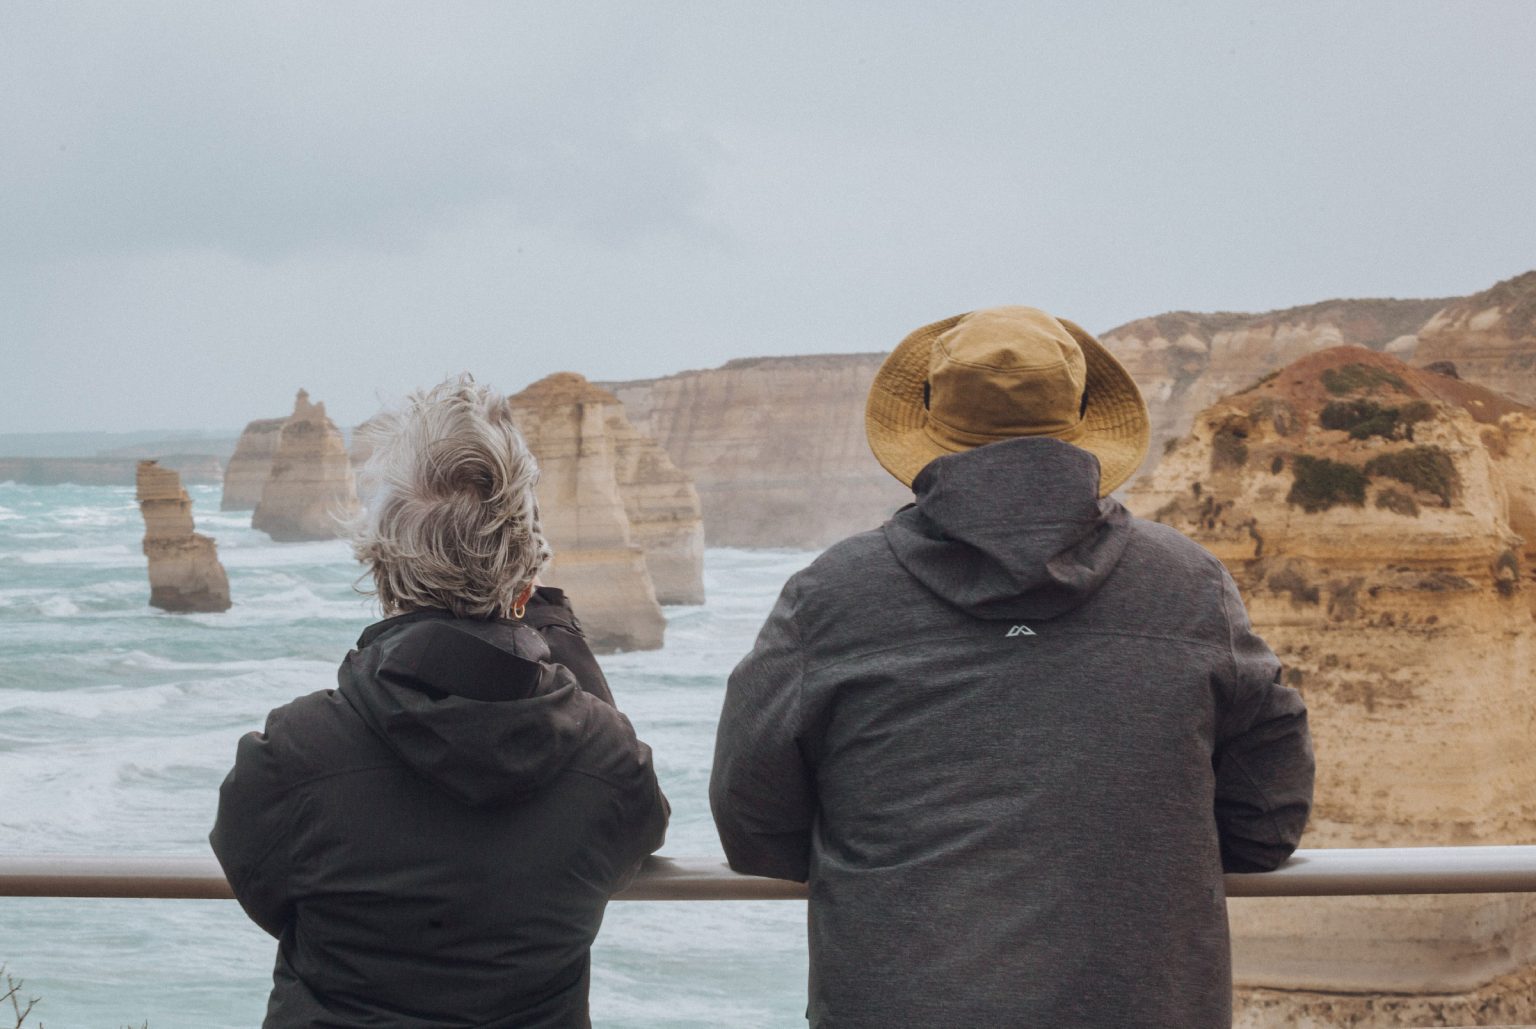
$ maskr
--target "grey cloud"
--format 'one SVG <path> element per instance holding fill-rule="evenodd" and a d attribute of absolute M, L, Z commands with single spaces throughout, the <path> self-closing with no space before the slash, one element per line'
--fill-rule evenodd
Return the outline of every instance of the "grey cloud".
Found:
<path fill-rule="evenodd" d="M 0 169 L 0 223 L 7 229 L 3 245 L 12 261 L 197 245 L 266 259 L 320 243 L 385 247 L 416 244 L 438 219 L 488 201 L 510 201 L 529 225 L 564 227 L 608 242 L 687 229 L 697 222 L 711 150 L 693 133 L 649 126 L 632 96 L 591 80 L 578 65 L 549 60 L 563 37 L 529 19 L 494 17 L 458 32 L 421 16 L 431 8 L 353 7 L 351 19 L 293 17 L 325 8 L 271 8 L 271 18 L 217 5 L 170 6 L 147 18 L 139 4 L 97 9 L 95 17 L 62 24 L 38 16 L 53 6 L 32 8 L 36 24 L 11 27 L 9 49 L 3 83 L 12 100 L 0 109 L 0 128 L 10 153 Z M 597 55 L 620 42 L 599 26 L 580 37 Z M 50 65 L 62 53 L 91 54 L 62 76 Z M 394 13 L 396 24 L 366 26 L 363 19 L 375 12 Z"/>
<path fill-rule="evenodd" d="M 21 1 L 0 4 L 0 418 L 12 427 L 215 425 L 269 413 L 303 383 L 344 418 L 367 415 L 375 389 L 398 393 L 466 367 L 511 389 L 562 367 L 605 378 L 659 374 L 755 354 L 884 349 L 915 325 L 986 303 L 1034 302 L 1098 329 L 1162 309 L 1268 309 L 1340 295 L 1444 295 L 1474 291 L 1535 264 L 1536 76 L 1527 52 L 1536 6 L 1523 0 L 1460 5 L 1405 0 L 1249 5 L 1203 0 L 1157 5 L 980 0 L 952 6 L 905 0 L 518 3 L 250 0 Z M 81 402 L 55 402 L 61 379 Z"/>

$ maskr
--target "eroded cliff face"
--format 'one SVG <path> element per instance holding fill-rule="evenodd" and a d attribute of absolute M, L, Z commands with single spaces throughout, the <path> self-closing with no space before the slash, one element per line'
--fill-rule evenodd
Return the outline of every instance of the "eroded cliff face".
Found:
<path fill-rule="evenodd" d="M 1152 445 L 1142 471 L 1156 466 L 1165 443 L 1188 432 L 1196 413 L 1219 399 L 1249 387 L 1262 376 L 1316 351 L 1342 345 L 1357 345 L 1407 358 L 1417 345 L 1415 332 L 1447 302 L 1443 300 L 1385 300 L 1337 300 L 1260 314 L 1176 312 L 1140 319 L 1107 331 L 1099 338 L 1132 374 L 1148 404 L 1152 422 Z"/>
<path fill-rule="evenodd" d="M 276 452 L 252 518 L 252 526 L 281 542 L 336 538 L 342 520 L 354 516 L 359 508 L 355 480 L 341 432 L 325 414 L 324 403 L 311 403 L 305 390 L 298 391 L 294 412 L 282 425 Z"/>
<path fill-rule="evenodd" d="M 1419 330 L 1415 364 L 1450 361 L 1461 378 L 1504 392 L 1524 403 L 1536 405 L 1536 270 L 1496 284 L 1491 289 L 1447 304 Z"/>
<path fill-rule="evenodd" d="M 1303 847 L 1536 843 L 1536 587 L 1529 571 L 1536 556 L 1532 508 L 1536 484 L 1536 424 L 1529 409 L 1479 386 L 1412 368 L 1387 355 L 1352 346 L 1315 353 L 1284 368 L 1269 381 L 1204 409 L 1154 472 L 1130 490 L 1131 509 L 1179 528 L 1212 550 L 1235 575 L 1256 628 L 1277 652 L 1309 708 L 1318 766 L 1316 807 Z M 1495 1009 L 1518 1021 L 1536 1021 L 1536 996 L 1522 991 L 1536 973 L 1536 897 L 1473 896 L 1243 900 L 1231 902 L 1239 1024 L 1397 1025 L 1404 1016 L 1469 1023 Z"/>
<path fill-rule="evenodd" d="M 615 442 L 608 428 L 610 411 L 618 405 L 613 395 L 573 373 L 558 373 L 536 383 L 510 399 L 518 426 L 540 466 L 538 493 L 542 525 L 555 553 L 541 580 L 566 592 L 595 652 L 654 649 L 662 646 L 665 623 L 643 551 L 632 536 L 628 512 L 619 486 Z"/>
<path fill-rule="evenodd" d="M 612 385 L 637 427 L 660 442 L 675 463 L 695 481 L 703 514 L 705 536 L 711 546 L 774 547 L 823 547 L 850 534 L 878 527 L 892 511 L 911 500 L 911 493 L 881 468 L 869 450 L 864 431 L 864 406 L 870 386 L 885 354 L 852 354 L 735 360 L 717 369 L 686 372 L 655 380 Z"/>
<path fill-rule="evenodd" d="M 696 484 L 710 545 L 822 547 L 854 532 L 876 527 L 911 495 L 875 464 L 864 437 L 863 414 L 867 392 L 884 354 L 853 354 L 735 360 L 717 369 L 685 372 L 659 379 L 605 384 L 619 396 L 633 424 L 657 440 Z M 1303 356 L 1340 345 L 1355 345 L 1420 365 L 1451 361 L 1464 379 L 1536 401 L 1536 273 L 1528 273 L 1469 299 L 1335 300 L 1268 313 L 1172 313 L 1141 319 L 1108 331 L 1100 337 L 1133 374 L 1149 404 L 1154 442 L 1141 474 L 1157 466 L 1166 444 L 1188 432 L 1197 412 Z"/>
<path fill-rule="evenodd" d="M 1153 446 L 1142 471 L 1157 466 L 1163 444 L 1188 432 L 1197 411 L 1246 387 L 1264 375 L 1310 353 L 1338 345 L 1355 345 L 1395 356 L 1420 367 L 1437 366 L 1527 404 L 1536 404 L 1536 272 L 1527 272 L 1470 297 L 1422 300 L 1339 300 L 1260 314 L 1175 312 L 1135 321 L 1103 333 L 1102 340 L 1130 370 L 1148 401 L 1153 423 Z"/>
<path fill-rule="evenodd" d="M 253 420 L 246 425 L 225 468 L 220 510 L 224 511 L 237 510 L 254 510 L 261 498 L 262 490 L 270 474 L 273 461 L 278 451 L 282 430 L 287 418 Z"/>
<path fill-rule="evenodd" d="M 137 463 L 136 494 L 145 525 L 142 547 L 147 558 L 151 592 L 149 604 L 170 612 L 219 612 L 229 609 L 231 605 L 227 576 L 218 559 L 215 541 L 194 531 L 191 499 L 183 487 L 178 473 L 149 460 Z"/>

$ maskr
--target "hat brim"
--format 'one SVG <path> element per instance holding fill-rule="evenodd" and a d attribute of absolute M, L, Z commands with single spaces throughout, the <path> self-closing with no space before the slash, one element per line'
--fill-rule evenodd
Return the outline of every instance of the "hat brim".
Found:
<path fill-rule="evenodd" d="M 937 339 L 967 317 L 964 313 L 927 325 L 909 334 L 886 359 L 875 377 L 866 406 L 866 435 L 875 457 L 886 470 L 909 488 L 921 469 L 938 457 L 957 451 L 941 446 L 928 432 L 924 390 L 929 374 L 931 352 Z M 1100 466 L 1099 496 L 1105 496 L 1126 482 L 1136 471 L 1146 455 L 1150 440 L 1150 423 L 1145 403 L 1134 381 L 1115 357 L 1095 338 L 1070 320 L 1057 319 L 1082 348 L 1085 359 L 1087 405 L 1083 415 L 1081 435 L 1070 442 L 1096 456 Z"/>

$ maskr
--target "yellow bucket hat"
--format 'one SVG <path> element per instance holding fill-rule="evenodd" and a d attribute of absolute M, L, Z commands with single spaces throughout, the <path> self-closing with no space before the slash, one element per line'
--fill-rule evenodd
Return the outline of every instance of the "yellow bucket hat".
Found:
<path fill-rule="evenodd" d="M 866 433 L 873 452 L 883 467 L 908 487 L 924 466 L 937 457 L 1016 437 L 1045 436 L 1060 439 L 1095 454 L 1101 467 L 1099 495 L 1106 496 L 1133 475 L 1148 450 L 1150 430 L 1145 402 L 1130 375 L 1099 341 L 1072 322 L 1031 307 L 1007 306 L 980 310 L 944 319 L 911 332 L 885 360 L 873 383 L 866 406 Z"/>

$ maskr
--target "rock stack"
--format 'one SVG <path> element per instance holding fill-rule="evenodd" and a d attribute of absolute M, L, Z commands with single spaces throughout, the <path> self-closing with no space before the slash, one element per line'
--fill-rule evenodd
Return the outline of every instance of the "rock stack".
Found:
<path fill-rule="evenodd" d="M 354 477 L 342 434 L 326 415 L 323 403 L 310 403 L 307 392 L 301 389 L 297 395 L 293 414 L 282 425 L 277 449 L 252 518 L 252 526 L 283 542 L 336 538 L 341 521 L 357 513 L 358 503 Z"/>
<path fill-rule="evenodd" d="M 282 429 L 287 418 L 256 419 L 248 423 L 241 435 L 224 471 L 221 511 L 254 510 L 261 498 L 262 490 L 269 476 L 278 448 Z"/>
<path fill-rule="evenodd" d="M 1270 380 L 1204 409 L 1154 472 L 1130 491 L 1132 510 L 1175 526 L 1211 549 L 1233 572 L 1258 631 L 1275 649 L 1309 706 L 1318 766 L 1317 804 L 1303 847 L 1346 847 L 1529 843 L 1536 838 L 1536 747 L 1532 746 L 1532 714 L 1536 709 L 1536 592 L 1529 569 L 1536 560 L 1536 421 L 1531 410 L 1480 386 L 1414 368 L 1385 354 L 1347 346 L 1316 353 L 1287 366 Z M 1246 900 L 1231 902 L 1239 1025 L 1399 1025 L 1536 1021 L 1536 896 L 1447 896 Z"/>
<path fill-rule="evenodd" d="M 617 403 L 613 395 L 572 372 L 547 377 L 511 398 L 518 426 L 541 467 L 538 491 L 542 524 L 556 554 L 542 581 L 566 591 L 595 651 L 658 649 L 662 644 L 665 624 L 643 550 L 635 541 L 625 500 L 618 482 L 616 444 L 609 427 L 610 414 Z"/>
<path fill-rule="evenodd" d="M 137 498 L 145 524 L 142 548 L 147 558 L 151 590 L 150 605 L 171 612 L 223 612 L 231 607 L 227 576 L 218 559 L 215 540 L 194 531 L 191 499 L 183 487 L 177 472 L 159 466 L 155 460 L 138 462 L 136 481 Z"/>
<path fill-rule="evenodd" d="M 656 441 L 638 431 L 625 416 L 622 405 L 609 393 L 605 411 L 605 428 L 613 443 L 616 480 L 628 516 L 632 540 L 642 549 L 659 604 L 704 604 L 703 566 L 704 534 L 699 498 L 691 478 L 679 469 Z"/>

